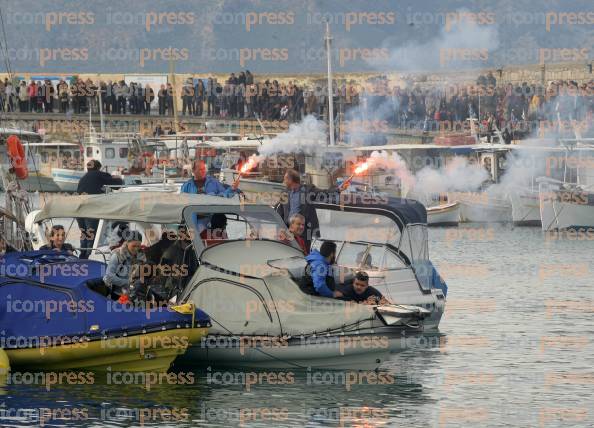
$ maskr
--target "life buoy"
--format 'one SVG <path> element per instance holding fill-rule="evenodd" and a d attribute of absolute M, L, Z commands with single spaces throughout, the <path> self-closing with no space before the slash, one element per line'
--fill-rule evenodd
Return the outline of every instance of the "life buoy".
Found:
<path fill-rule="evenodd" d="M 15 135 L 10 135 L 7 140 L 7 152 L 9 157 L 16 176 L 20 179 L 26 179 L 28 176 L 28 170 L 26 160 L 24 147 L 21 143 L 19 138 Z"/>

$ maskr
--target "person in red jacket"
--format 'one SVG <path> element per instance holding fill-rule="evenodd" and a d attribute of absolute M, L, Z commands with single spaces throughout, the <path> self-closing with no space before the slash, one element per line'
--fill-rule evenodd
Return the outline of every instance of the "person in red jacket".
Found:
<path fill-rule="evenodd" d="M 288 231 L 281 231 L 280 236 L 280 240 L 287 242 L 291 242 L 293 240 L 298 243 L 299 246 L 302 250 L 305 255 L 308 255 L 308 250 L 305 241 L 302 236 L 305 228 L 305 217 L 298 213 L 294 213 L 289 219 L 289 227 Z"/>

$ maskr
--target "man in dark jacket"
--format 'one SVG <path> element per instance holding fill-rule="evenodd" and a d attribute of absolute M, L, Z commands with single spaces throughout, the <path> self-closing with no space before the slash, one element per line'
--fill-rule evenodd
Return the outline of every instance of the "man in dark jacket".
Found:
<path fill-rule="evenodd" d="M 287 193 L 285 194 L 276 208 L 277 211 L 287 225 L 289 227 L 289 221 L 292 215 L 298 213 L 305 217 L 305 228 L 303 236 L 306 246 L 308 252 L 310 248 L 312 239 L 319 236 L 319 223 L 315 209 L 311 204 L 315 201 L 319 190 L 312 186 L 305 186 L 301 184 L 301 178 L 299 172 L 293 169 L 286 170 L 283 182 L 287 189 Z"/>
<path fill-rule="evenodd" d="M 80 180 L 77 189 L 77 194 L 99 194 L 104 193 L 103 186 L 110 185 L 122 185 L 123 181 L 120 178 L 112 177 L 109 173 L 101 171 L 101 163 L 96 160 L 89 160 L 87 163 L 87 172 Z M 91 252 L 89 249 L 93 245 L 95 232 L 99 221 L 95 219 L 77 218 L 77 222 L 81 233 L 81 246 L 80 259 L 87 258 Z"/>
<path fill-rule="evenodd" d="M 358 271 L 355 276 L 354 281 L 350 284 L 342 288 L 342 294 L 343 292 L 342 300 L 353 301 L 357 303 L 362 303 L 370 305 L 386 304 L 390 303 L 382 294 L 379 290 L 369 285 L 369 277 L 367 273 L 363 271 Z"/>

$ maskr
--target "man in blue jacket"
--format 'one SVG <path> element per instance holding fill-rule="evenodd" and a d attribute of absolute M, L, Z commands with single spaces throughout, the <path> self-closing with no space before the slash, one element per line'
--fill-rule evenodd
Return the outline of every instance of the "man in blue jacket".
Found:
<path fill-rule="evenodd" d="M 225 186 L 212 176 L 207 175 L 207 169 L 205 161 L 197 158 L 192 164 L 193 178 L 183 184 L 180 191 L 181 193 L 202 194 L 206 194 L 215 196 L 230 197 L 234 196 L 239 191 L 238 187 L 238 183 L 234 182 L 230 187 Z"/>
<path fill-rule="evenodd" d="M 305 293 L 324 297 L 335 298 L 344 296 L 340 291 L 336 290 L 332 265 L 334 263 L 336 255 L 336 244 L 331 241 L 324 241 L 319 250 L 312 250 L 309 255 L 305 257 L 307 264 L 305 278 L 302 289 Z"/>

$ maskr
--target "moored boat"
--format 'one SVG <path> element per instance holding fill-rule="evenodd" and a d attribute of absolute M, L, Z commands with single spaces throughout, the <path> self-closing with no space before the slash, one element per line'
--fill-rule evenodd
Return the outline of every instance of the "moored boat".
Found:
<path fill-rule="evenodd" d="M 216 326 L 201 342 L 190 347 L 183 360 L 195 364 L 205 363 L 236 366 L 308 364 L 321 367 L 358 367 L 363 364 L 376 368 L 392 350 L 398 350 L 402 337 L 437 328 L 445 307 L 446 288 L 428 259 L 425 208 L 413 200 L 387 200 L 386 204 L 357 204 L 355 193 L 349 202 L 329 198 L 314 205 L 320 221 L 320 236 L 314 240 L 314 246 L 329 238 L 337 244 L 336 270 L 350 276 L 355 269 L 367 272 L 372 285 L 391 301 L 409 308 L 394 316 L 394 310 L 380 313 L 378 307 L 313 296 L 302 291 L 299 282 L 306 264 L 304 256 L 296 242 L 287 242 L 279 237 L 287 226 L 271 206 L 212 196 L 142 191 L 138 192 L 115 192 L 105 195 L 62 197 L 50 200 L 40 211 L 32 213 L 27 222 L 30 231 L 43 230 L 44 222 L 56 218 L 82 217 L 100 220 L 92 253 L 100 256 L 109 231 L 124 221 L 129 229 L 143 232 L 143 244 L 151 249 L 171 245 L 164 237 L 167 232 L 181 233 L 176 227 L 187 227 L 193 246 L 182 247 L 183 261 L 188 257 L 187 271 L 167 296 L 182 304 L 193 303 L 208 313 Z M 215 214 L 227 218 L 226 239 L 214 240 L 201 236 Z M 363 339 L 365 343 L 380 343 L 376 348 L 344 344 Z M 271 341 L 282 342 L 278 349 L 267 349 Z"/>
<path fill-rule="evenodd" d="M 539 185 L 540 213 L 543 231 L 573 229 L 587 229 L 592 230 L 594 227 L 594 188 L 568 183 L 560 182 L 556 180 L 548 179 L 541 179 Z"/>
<path fill-rule="evenodd" d="M 0 313 L 0 326 L 2 345 L 8 356 L 12 367 L 23 369 L 31 368 L 49 370 L 84 368 L 90 370 L 149 371 L 166 371 L 175 358 L 206 334 L 210 321 L 206 314 L 190 305 L 177 307 L 160 306 L 151 308 L 144 305 L 121 304 L 101 281 L 106 266 L 101 262 L 79 259 L 70 255 L 53 251 L 9 252 L 2 259 L 2 273 L 0 277 L 0 297 L 6 305 L 6 310 Z"/>
<path fill-rule="evenodd" d="M 427 222 L 429 226 L 453 226 L 458 225 L 460 218 L 460 206 L 459 202 L 453 202 L 432 206 L 427 208 Z"/>
<path fill-rule="evenodd" d="M 515 187 L 509 190 L 509 196 L 512 209 L 512 220 L 515 225 L 522 226 L 540 226 L 541 222 L 540 213 L 540 209 L 539 194 L 537 190 L 526 187 Z"/>

